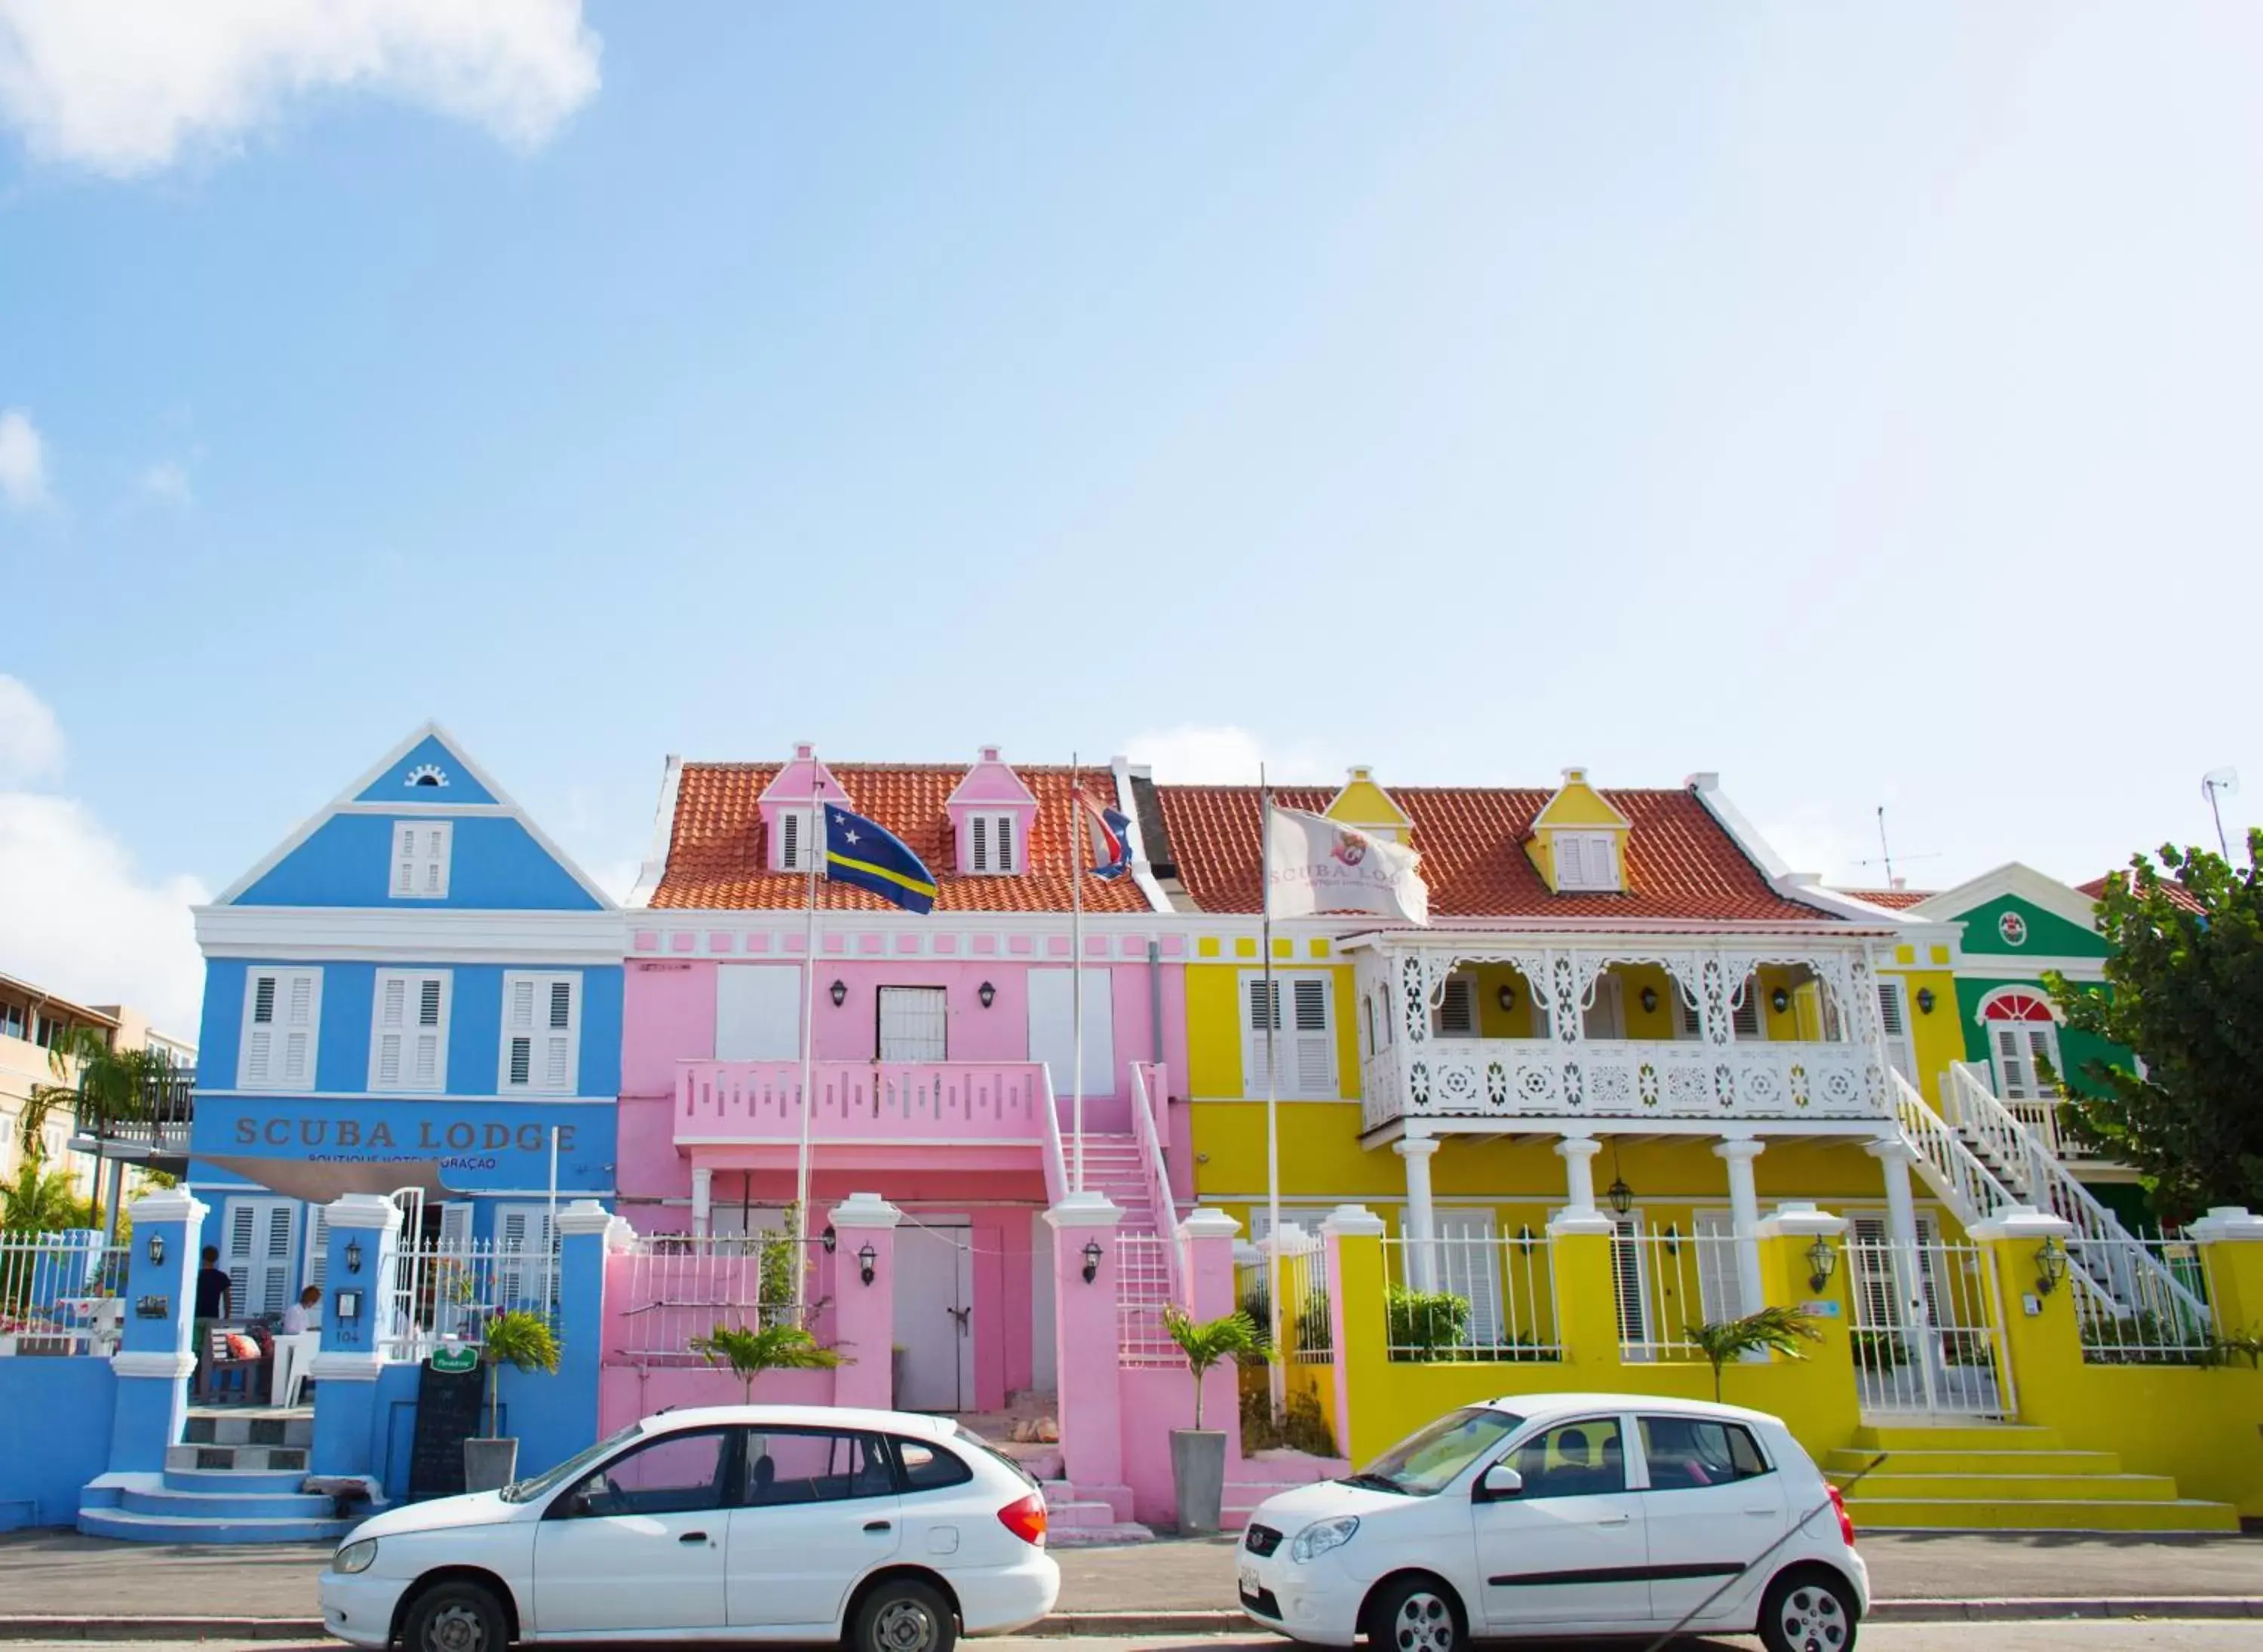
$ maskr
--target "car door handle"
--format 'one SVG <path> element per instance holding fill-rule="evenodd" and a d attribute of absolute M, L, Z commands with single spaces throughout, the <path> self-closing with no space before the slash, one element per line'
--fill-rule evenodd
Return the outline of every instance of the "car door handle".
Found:
<path fill-rule="evenodd" d="M 862 1530 L 868 1533 L 882 1533 L 892 1530 L 891 1523 L 886 1520 L 872 1520 L 865 1523 Z"/>
<path fill-rule="evenodd" d="M 1759 1518 L 1768 1518 L 1778 1514 L 1780 1511 L 1769 1506 L 1746 1507 L 1741 1512 L 1748 1516 Z"/>
<path fill-rule="evenodd" d="M 706 1543 L 709 1540 L 708 1534 L 702 1531 L 686 1532 L 680 1535 L 678 1540 L 680 1544 Z"/>
<path fill-rule="evenodd" d="M 1601 1518 L 1593 1523 L 1597 1525 L 1616 1527 L 1628 1525 L 1630 1521 L 1630 1516 L 1623 1513 Z"/>

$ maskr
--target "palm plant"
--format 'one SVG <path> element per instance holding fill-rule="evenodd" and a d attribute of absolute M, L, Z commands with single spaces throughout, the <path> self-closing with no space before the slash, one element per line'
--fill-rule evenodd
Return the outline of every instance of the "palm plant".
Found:
<path fill-rule="evenodd" d="M 734 1327 L 719 1322 L 708 1337 L 691 1339 L 688 1350 L 703 1357 L 711 1366 L 727 1364 L 742 1381 L 742 1396 L 750 1403 L 752 1382 L 765 1371 L 833 1369 L 850 1362 L 837 1349 L 821 1344 L 805 1327 L 789 1323 Z"/>
<path fill-rule="evenodd" d="M 523 1373 L 556 1373 L 560 1359 L 559 1343 L 546 1318 L 525 1310 L 509 1310 L 499 1314 L 487 1322 L 481 1352 L 488 1372 L 489 1438 L 499 1437 L 499 1369 L 506 1362 Z"/>
<path fill-rule="evenodd" d="M 1197 1322 L 1174 1303 L 1163 1308 L 1163 1322 L 1167 1331 L 1184 1355 L 1195 1383 L 1195 1431 L 1203 1428 L 1203 1379 L 1210 1369 L 1220 1362 L 1253 1352 L 1262 1345 L 1261 1334 L 1246 1312 L 1239 1310 L 1209 1322 Z"/>
<path fill-rule="evenodd" d="M 33 1086 L 18 1121 L 18 1145 L 28 1157 L 43 1154 L 43 1132 L 55 1111 L 72 1111 L 83 1125 L 100 1120 L 113 1122 L 137 1119 L 146 1112 L 149 1098 L 174 1070 L 170 1056 L 162 1048 L 112 1048 L 106 1035 L 92 1028 L 76 1027 L 57 1039 L 48 1050 L 48 1065 L 57 1083 Z"/>
<path fill-rule="evenodd" d="M 1806 1358 L 1798 1346 L 1803 1342 L 1821 1342 L 1822 1334 L 1811 1316 L 1797 1309 L 1769 1306 L 1738 1319 L 1702 1323 L 1688 1329 L 1688 1338 L 1706 1356 L 1712 1367 L 1717 1403 L 1721 1398 L 1724 1365 L 1753 1352 L 1773 1351 L 1798 1360 Z"/>
<path fill-rule="evenodd" d="M 0 1185 L 0 1230 L 14 1232 L 50 1232 L 87 1225 L 88 1206 L 79 1198 L 69 1172 L 61 1170 L 47 1170 L 36 1155 L 26 1155 L 13 1184 Z"/>

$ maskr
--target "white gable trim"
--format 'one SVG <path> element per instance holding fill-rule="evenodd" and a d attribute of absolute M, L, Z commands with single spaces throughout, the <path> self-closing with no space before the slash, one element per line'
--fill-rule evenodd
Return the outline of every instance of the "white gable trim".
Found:
<path fill-rule="evenodd" d="M 1954 888 L 1931 895 L 1908 910 L 1937 922 L 1951 922 L 1975 907 L 2007 896 L 2015 897 L 2093 933 L 2097 933 L 2097 917 L 2091 899 L 2074 888 L 2018 862 L 2010 862 Z"/>
<path fill-rule="evenodd" d="M 1898 930 L 1911 929 L 1915 922 L 1904 912 L 1874 905 L 1820 886 L 1816 873 L 1794 872 L 1720 789 L 1717 774 L 1702 773 L 1691 776 L 1686 784 L 1716 822 L 1761 872 L 1778 895 L 1838 918 L 1855 921 L 1869 927 L 1884 925 Z"/>
<path fill-rule="evenodd" d="M 471 815 L 500 813 L 514 819 L 577 885 L 608 910 L 618 909 L 611 898 L 467 753 L 463 745 L 436 721 L 429 719 L 300 824 L 275 848 L 214 899 L 213 906 L 230 906 L 315 834 L 333 815 L 346 813 L 399 813 L 391 806 L 356 806 L 358 796 L 425 739 L 437 739 L 495 802 L 488 806 L 462 805 L 440 810 L 427 803 L 411 812 Z"/>
<path fill-rule="evenodd" d="M 624 904 L 630 909 L 647 909 L 664 876 L 673 844 L 673 830 L 677 808 L 683 763 L 681 754 L 670 753 L 666 757 L 662 786 L 647 857 L 641 864 L 636 882 Z"/>

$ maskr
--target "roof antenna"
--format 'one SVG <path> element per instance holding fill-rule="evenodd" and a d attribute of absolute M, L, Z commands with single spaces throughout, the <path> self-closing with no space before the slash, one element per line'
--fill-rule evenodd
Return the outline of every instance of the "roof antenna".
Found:
<path fill-rule="evenodd" d="M 1882 851 L 1882 859 L 1864 859 L 1855 862 L 1856 866 L 1866 866 L 1883 864 L 1889 889 L 1900 889 L 1904 882 L 1894 873 L 1895 861 L 1887 836 L 1885 819 L 1885 807 L 1882 805 L 1876 808 L 1876 821 Z M 1936 852 L 1903 856 L 1903 860 L 1939 858 Z"/>
<path fill-rule="evenodd" d="M 2227 842 L 2221 818 L 2220 796 L 2226 794 L 2237 795 L 2240 783 L 2236 769 L 2226 767 L 2212 771 L 2202 777 L 2203 793 L 2210 806 L 2219 841 L 2220 854 L 2228 862 L 2230 859 Z"/>

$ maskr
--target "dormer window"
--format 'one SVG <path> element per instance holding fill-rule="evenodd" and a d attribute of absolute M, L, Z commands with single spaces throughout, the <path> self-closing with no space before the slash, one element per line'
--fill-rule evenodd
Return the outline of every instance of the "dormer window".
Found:
<path fill-rule="evenodd" d="M 1557 890 L 1560 892 L 1617 892 L 1621 887 L 1613 833 L 1557 830 L 1552 836 Z"/>
<path fill-rule="evenodd" d="M 398 822 L 394 834 L 390 894 L 395 899 L 445 900 L 448 893 L 452 827 L 449 822 Z"/>
<path fill-rule="evenodd" d="M 968 866 L 972 873 L 982 874 L 1005 874 L 1016 871 L 1016 821 L 1012 813 L 972 813 L 968 817 L 971 843 Z"/>

